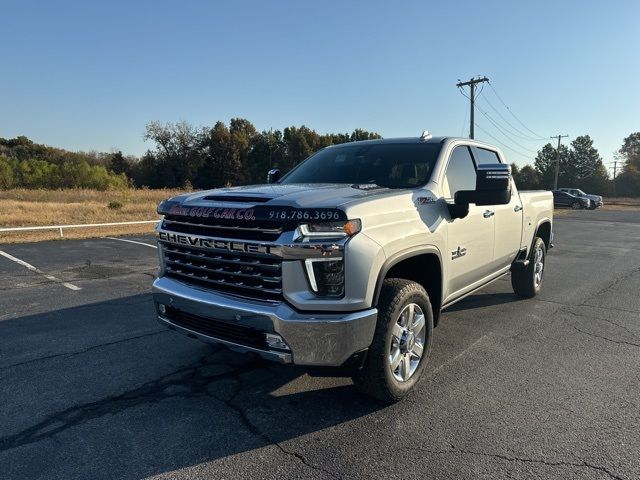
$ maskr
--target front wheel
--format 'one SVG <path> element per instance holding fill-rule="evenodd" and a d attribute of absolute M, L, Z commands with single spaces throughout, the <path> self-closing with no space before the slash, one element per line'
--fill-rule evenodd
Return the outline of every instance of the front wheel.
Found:
<path fill-rule="evenodd" d="M 354 378 L 355 385 L 362 392 L 388 403 L 397 402 L 409 392 L 419 380 L 425 368 L 432 344 L 433 314 L 428 294 L 420 284 L 404 279 L 386 279 L 383 285 L 378 307 L 379 311 L 375 333 L 363 368 Z"/>
<path fill-rule="evenodd" d="M 573 202 L 571 205 L 571 208 L 575 210 L 577 209 L 581 209 L 582 207 L 581 203 L 577 202 Z"/>
<path fill-rule="evenodd" d="M 546 258 L 546 245 L 540 237 L 536 237 L 533 246 L 529 259 L 529 263 L 527 267 L 512 271 L 511 276 L 511 281 L 514 292 L 519 296 L 525 298 L 531 298 L 538 294 L 541 288 L 543 277 Z"/>

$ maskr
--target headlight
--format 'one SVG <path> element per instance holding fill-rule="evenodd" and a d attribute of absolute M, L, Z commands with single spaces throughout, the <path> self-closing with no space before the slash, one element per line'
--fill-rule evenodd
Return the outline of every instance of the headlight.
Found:
<path fill-rule="evenodd" d="M 358 219 L 343 222 L 310 223 L 299 225 L 296 231 L 296 237 L 311 238 L 341 238 L 354 235 L 361 230 L 361 221 Z"/>
<path fill-rule="evenodd" d="M 323 259 L 309 259 L 305 260 L 305 266 L 309 282 L 314 293 L 320 296 L 333 297 L 342 297 L 344 294 L 344 263 L 342 259 Z"/>

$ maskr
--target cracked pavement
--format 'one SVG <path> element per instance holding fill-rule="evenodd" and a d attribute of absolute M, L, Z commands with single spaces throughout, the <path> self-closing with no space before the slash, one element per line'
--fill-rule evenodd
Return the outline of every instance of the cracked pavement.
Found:
<path fill-rule="evenodd" d="M 3 245 L 3 250 L 83 289 L 73 292 L 0 258 L 0 474 L 6 479 L 101 478 L 206 478 L 225 479 L 316 478 L 320 479 L 403 478 L 636 479 L 640 477 L 640 218 L 639 212 L 577 211 L 556 219 L 556 247 L 549 256 L 542 294 L 534 300 L 517 300 L 506 278 L 446 310 L 434 336 L 434 348 L 425 377 L 413 394 L 397 405 L 385 406 L 356 393 L 348 378 L 312 378 L 298 368 L 277 365 L 205 345 L 160 327 L 155 321 L 149 291 L 157 260 L 154 249 L 106 239 Z M 150 237 L 130 237 L 149 243 Z"/>

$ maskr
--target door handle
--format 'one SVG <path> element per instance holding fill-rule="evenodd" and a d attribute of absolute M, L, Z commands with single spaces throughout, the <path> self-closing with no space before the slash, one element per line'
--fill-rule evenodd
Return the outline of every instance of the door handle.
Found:
<path fill-rule="evenodd" d="M 494 212 L 492 211 L 487 210 L 483 213 L 483 217 L 485 218 L 489 218 L 494 215 Z"/>
<path fill-rule="evenodd" d="M 522 210 L 524 208 L 520 205 L 516 205 L 514 208 L 514 212 L 518 212 Z"/>

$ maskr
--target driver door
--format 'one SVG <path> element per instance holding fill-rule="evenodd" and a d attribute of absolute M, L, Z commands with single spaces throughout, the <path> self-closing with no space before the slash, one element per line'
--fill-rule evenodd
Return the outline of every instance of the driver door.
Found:
<path fill-rule="evenodd" d="M 448 264 L 448 290 L 445 294 L 445 302 L 463 294 L 472 289 L 477 282 L 490 275 L 494 252 L 495 213 L 493 208 L 471 204 L 469 208 L 469 213 L 465 218 L 449 219 L 447 227 L 447 251 L 443 253 Z M 475 190 L 476 182 L 476 168 L 469 146 L 460 145 L 455 147 L 451 153 L 446 169 L 443 184 L 443 195 L 448 202 L 453 202 L 455 193 L 460 190 Z"/>

